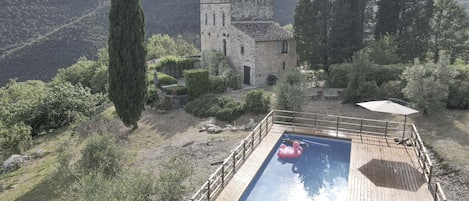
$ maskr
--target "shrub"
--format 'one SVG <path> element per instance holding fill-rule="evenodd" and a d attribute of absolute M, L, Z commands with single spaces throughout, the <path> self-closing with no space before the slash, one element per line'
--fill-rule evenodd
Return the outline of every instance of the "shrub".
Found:
<path fill-rule="evenodd" d="M 3 139 L 1 146 L 9 150 L 10 153 L 16 153 L 14 154 L 22 153 L 26 150 L 31 146 L 31 137 L 30 135 L 31 131 L 31 127 L 27 125 L 26 125 L 22 122 L 20 122 L 10 126 L 3 125 L 1 121 L 0 122 L 0 135 Z"/>
<path fill-rule="evenodd" d="M 121 171 L 123 167 L 124 156 L 124 152 L 122 148 L 117 145 L 115 141 L 111 136 L 107 135 L 94 135 L 87 139 L 85 147 L 82 151 L 82 156 L 79 162 L 79 167 L 85 174 L 90 173 L 101 173 L 108 177 L 112 177 L 118 175 Z"/>
<path fill-rule="evenodd" d="M 147 91 L 146 104 L 149 105 L 158 101 L 159 99 L 159 97 L 157 91 L 157 87 L 154 85 L 148 85 L 147 87 Z"/>
<path fill-rule="evenodd" d="M 71 66 L 67 68 L 59 69 L 57 74 L 54 78 L 54 81 L 61 83 L 65 82 L 69 82 L 74 85 L 80 84 L 85 87 L 91 88 L 91 81 L 94 75 L 96 70 L 100 67 L 97 62 L 84 58 L 80 58 L 76 63 Z"/>
<path fill-rule="evenodd" d="M 157 73 L 158 79 L 158 85 L 161 86 L 176 84 L 179 82 L 173 77 L 163 73 L 159 72 Z"/>
<path fill-rule="evenodd" d="M 226 86 L 224 78 L 217 76 L 210 76 L 210 93 L 220 94 L 221 93 L 225 92 L 226 88 Z"/>
<path fill-rule="evenodd" d="M 199 97 L 203 95 L 208 93 L 210 88 L 209 73 L 207 70 L 201 69 L 196 69 L 192 70 L 185 70 L 184 73 L 184 78 L 189 95 L 189 100 L 194 100 Z"/>
<path fill-rule="evenodd" d="M 450 84 L 449 89 L 449 93 L 447 101 L 447 107 L 450 108 L 465 109 L 469 109 L 469 70 L 459 69 L 457 70 L 459 75 L 455 77 L 455 79 L 454 83 Z"/>
<path fill-rule="evenodd" d="M 221 76 L 224 77 L 225 81 L 227 87 L 234 89 L 240 89 L 241 87 L 241 79 L 240 75 L 233 70 L 231 69 L 225 69 L 222 74 Z"/>
<path fill-rule="evenodd" d="M 213 76 L 222 76 L 225 80 L 226 86 L 235 89 L 241 89 L 241 78 L 239 74 L 230 66 L 228 59 L 224 56 L 222 52 L 210 50 L 208 51 L 203 51 L 202 54 L 201 66 L 209 71 L 209 74 Z"/>
<path fill-rule="evenodd" d="M 253 90 L 248 93 L 245 99 L 245 101 L 244 110 L 247 112 L 251 112 L 257 114 L 262 113 L 266 113 L 270 108 L 270 97 L 266 96 L 263 91 L 257 90 Z"/>
<path fill-rule="evenodd" d="M 40 113 L 36 118 L 32 120 L 31 126 L 34 134 L 36 134 L 42 131 L 46 131 L 68 125 L 83 117 L 90 117 L 101 111 L 99 106 L 103 104 L 106 98 L 103 94 L 92 94 L 89 88 L 84 88 L 80 85 L 73 85 L 67 82 L 68 83 L 54 84 L 50 87 L 47 97 L 41 105 L 37 109 Z"/>
<path fill-rule="evenodd" d="M 108 67 L 104 65 L 100 66 L 102 67 L 97 68 L 90 82 L 91 86 L 91 92 L 94 93 L 106 93 L 108 88 Z"/>
<path fill-rule="evenodd" d="M 160 168 L 160 172 L 158 176 L 156 188 L 158 193 L 157 192 L 156 199 L 158 201 L 166 201 L 168 200 L 173 201 L 182 200 L 185 193 L 186 189 L 183 185 L 184 180 L 190 175 L 191 171 L 191 167 L 189 164 L 189 158 L 183 155 L 176 155 L 167 160 L 163 164 Z"/>
<path fill-rule="evenodd" d="M 37 81 L 33 80 L 24 82 L 17 82 L 12 80 L 4 87 L 0 88 L 0 122 L 4 122 L 3 123 L 5 127 L 10 127 L 21 122 L 31 126 L 35 124 L 35 119 L 41 115 L 42 111 L 38 108 L 48 99 L 49 89 L 43 81 Z"/>
<path fill-rule="evenodd" d="M 328 76 L 327 77 L 326 81 L 326 85 L 331 88 L 346 88 L 349 81 L 348 75 L 349 73 L 352 69 L 352 64 L 350 63 L 342 63 L 340 64 L 336 64 L 332 65 L 329 69 L 330 71 Z"/>
<path fill-rule="evenodd" d="M 72 200 L 84 201 L 93 200 L 150 200 L 151 195 L 155 193 L 156 182 L 153 176 L 147 173 L 143 173 L 134 171 L 136 172 L 125 172 L 115 176 L 114 178 L 110 178 L 100 173 L 85 175 L 72 186 L 67 192 L 66 197 Z"/>
<path fill-rule="evenodd" d="M 395 80 L 401 80 L 400 77 L 406 67 L 405 65 L 395 64 L 397 65 L 373 65 L 371 70 L 370 79 L 376 80 L 375 81 L 378 86 L 379 86 L 390 81 Z"/>
<path fill-rule="evenodd" d="M 274 107 L 277 109 L 281 110 L 302 111 L 302 106 L 304 102 L 304 88 L 302 85 L 302 81 L 304 78 L 301 73 L 298 69 L 294 69 L 287 72 L 281 81 L 275 85 L 274 89 L 276 94 L 276 99 Z"/>
<path fill-rule="evenodd" d="M 405 98 L 403 92 L 402 94 L 402 90 L 405 86 L 404 82 L 400 80 L 393 80 L 385 83 L 380 86 L 380 95 L 382 99 L 393 98 L 401 99 L 401 100 Z"/>
<path fill-rule="evenodd" d="M 187 112 L 192 114 L 198 117 L 215 117 L 220 120 L 225 121 L 230 121 L 234 120 L 243 114 L 243 104 L 236 101 L 230 98 L 222 96 L 211 94 L 206 94 L 197 99 L 194 100 L 188 103 L 185 108 Z"/>
<path fill-rule="evenodd" d="M 378 96 L 379 89 L 376 83 L 372 76 L 373 64 L 369 59 L 368 55 L 363 51 L 359 51 L 354 55 L 351 63 L 350 64 L 351 66 L 350 73 L 348 73 L 348 81 L 347 88 L 344 93 L 344 102 L 352 102 L 352 103 L 374 99 Z"/>
<path fill-rule="evenodd" d="M 443 56 L 437 64 L 430 63 L 420 64 L 417 60 L 412 67 L 407 68 L 402 75 L 402 78 L 407 82 L 406 86 L 403 90 L 404 95 L 421 110 L 423 114 L 436 114 L 446 107 L 449 91 L 449 87 L 454 83 L 454 79 L 457 75 L 457 71 L 449 65 L 449 57 Z"/>

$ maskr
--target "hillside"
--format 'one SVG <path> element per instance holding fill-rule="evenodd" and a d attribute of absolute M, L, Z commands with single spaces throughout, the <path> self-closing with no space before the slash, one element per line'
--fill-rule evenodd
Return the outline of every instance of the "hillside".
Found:
<path fill-rule="evenodd" d="M 105 46 L 107 39 L 109 0 L 2 0 L 0 6 L 0 86 L 6 84 L 9 79 L 16 78 L 20 81 L 32 79 L 49 80 L 56 74 L 57 69 L 67 67 L 75 63 L 80 57 L 84 56 L 91 59 L 95 58 L 96 50 Z M 199 0 L 141 0 L 146 19 L 146 32 L 148 37 L 158 32 L 173 35 L 181 34 L 191 42 L 197 43 L 197 36 L 200 31 L 199 25 L 200 21 Z M 293 15 L 297 0 L 275 0 L 275 20 L 282 25 L 293 23 Z"/>
<path fill-rule="evenodd" d="M 108 32 L 108 22 L 109 0 L 83 0 L 79 1 L 71 0 L 7 0 L 0 2 L 0 39 L 0 86 L 4 85 L 9 79 L 17 77 L 19 81 L 31 79 L 49 80 L 56 74 L 57 69 L 67 67 L 76 62 L 80 57 L 95 58 L 96 50 L 105 46 Z M 147 36 L 157 33 L 165 33 L 173 35 L 182 34 L 186 36 L 195 36 L 199 31 L 199 24 L 198 0 L 142 0 L 142 4 L 146 17 Z"/>

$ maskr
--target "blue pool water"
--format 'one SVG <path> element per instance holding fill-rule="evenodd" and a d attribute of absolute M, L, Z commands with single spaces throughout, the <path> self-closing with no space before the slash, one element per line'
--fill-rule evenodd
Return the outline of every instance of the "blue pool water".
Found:
<path fill-rule="evenodd" d="M 351 143 L 349 141 L 307 136 L 294 134 L 284 134 L 270 154 L 253 180 L 250 184 L 240 200 L 245 201 L 339 201 L 346 200 L 349 168 Z M 304 149 L 303 155 L 296 159 L 281 159 L 277 156 L 278 148 L 282 142 L 291 147 L 291 140 L 297 140 L 301 142 Z"/>

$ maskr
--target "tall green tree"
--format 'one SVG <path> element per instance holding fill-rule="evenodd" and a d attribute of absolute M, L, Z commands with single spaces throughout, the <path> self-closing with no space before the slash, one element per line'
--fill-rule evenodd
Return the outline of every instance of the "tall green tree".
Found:
<path fill-rule="evenodd" d="M 331 0 L 300 0 L 297 5 L 294 17 L 294 34 L 297 41 L 297 52 L 298 52 L 300 61 L 305 62 L 313 69 L 323 68 L 327 73 L 329 66 L 329 49 L 330 51 L 329 38 L 331 18 L 332 2 Z"/>
<path fill-rule="evenodd" d="M 194 55 L 199 53 L 199 51 L 194 45 L 187 42 L 184 39 L 180 34 L 175 39 L 166 34 L 162 35 L 163 34 L 155 34 L 148 39 L 147 48 L 147 57 L 146 55 L 147 60 L 159 58 L 166 56 L 187 56 Z"/>
<path fill-rule="evenodd" d="M 412 62 L 416 57 L 423 61 L 429 48 L 429 44 L 431 35 L 431 28 L 430 23 L 433 13 L 433 0 L 400 0 L 399 3 L 400 11 L 400 15 L 398 33 L 398 51 L 402 63 Z"/>
<path fill-rule="evenodd" d="M 379 39 L 384 35 L 390 35 L 392 36 L 397 34 L 399 25 L 399 13 L 400 15 L 399 1 L 397 0 L 379 0 L 377 4 L 378 8 L 376 15 L 377 23 L 376 21 L 375 32 L 375 39 Z"/>
<path fill-rule="evenodd" d="M 469 54 L 469 44 L 465 42 L 469 40 L 469 18 L 463 7 L 455 0 L 436 0 L 434 6 L 435 13 L 431 22 L 433 32 L 432 49 L 434 60 L 434 62 L 438 62 L 440 51 L 445 51 L 447 55 L 449 55 L 452 64 L 456 58 Z"/>
<path fill-rule="evenodd" d="M 443 55 L 438 64 L 432 63 L 420 64 L 417 59 L 414 65 L 405 70 L 402 75 L 402 79 L 408 83 L 403 90 L 404 96 L 422 110 L 423 114 L 435 114 L 445 108 L 449 92 L 449 86 L 454 83 L 454 79 L 457 75 L 457 71 L 453 68 L 449 66 L 449 58 Z"/>
<path fill-rule="evenodd" d="M 372 42 L 366 48 L 368 51 L 370 58 L 375 64 L 382 65 L 394 64 L 399 62 L 399 57 L 397 53 L 397 46 L 396 37 L 391 35 L 385 34 L 387 35 L 381 35 L 379 39 Z"/>
<path fill-rule="evenodd" d="M 331 63 L 339 63 L 347 60 L 351 58 L 354 52 L 361 49 L 363 45 L 364 33 L 364 22 L 365 10 L 368 0 L 339 0 L 335 2 L 332 19 L 333 18 L 331 31 L 330 34 L 330 40 L 331 48 L 330 52 L 331 58 Z"/>
<path fill-rule="evenodd" d="M 110 24 L 110 32 L 108 41 L 109 61 L 109 98 L 114 104 L 118 115 L 126 126 L 133 126 L 134 130 L 138 128 L 138 121 L 144 108 L 147 84 L 146 72 L 147 68 L 145 60 L 146 50 L 144 43 L 145 38 L 144 23 L 144 17 L 143 12 L 140 6 L 140 0 L 111 0 L 111 8 L 109 16 Z"/>

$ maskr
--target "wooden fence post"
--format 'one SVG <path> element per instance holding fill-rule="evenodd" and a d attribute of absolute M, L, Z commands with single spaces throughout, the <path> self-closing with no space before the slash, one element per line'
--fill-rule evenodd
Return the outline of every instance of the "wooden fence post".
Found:
<path fill-rule="evenodd" d="M 244 140 L 243 143 L 243 161 L 247 160 L 246 159 L 246 140 Z"/>
<path fill-rule="evenodd" d="M 236 150 L 235 152 L 234 150 L 232 159 L 233 161 L 233 173 L 237 172 L 236 171 Z"/>
<path fill-rule="evenodd" d="M 222 169 L 221 167 L 222 175 L 222 179 L 221 177 L 222 182 L 222 186 L 224 189 L 225 185 L 225 170 L 224 169 L 225 165 L 226 164 L 222 163 Z"/>
<path fill-rule="evenodd" d="M 210 178 L 207 182 L 207 200 L 210 201 L 211 197 L 211 193 L 210 190 L 211 192 L 210 187 L 211 183 Z"/>
<path fill-rule="evenodd" d="M 341 117 L 337 116 L 337 120 L 336 131 L 336 136 L 338 139 L 339 125 L 339 118 Z"/>
<path fill-rule="evenodd" d="M 317 113 L 314 113 L 314 128 L 318 127 L 317 126 Z"/>

